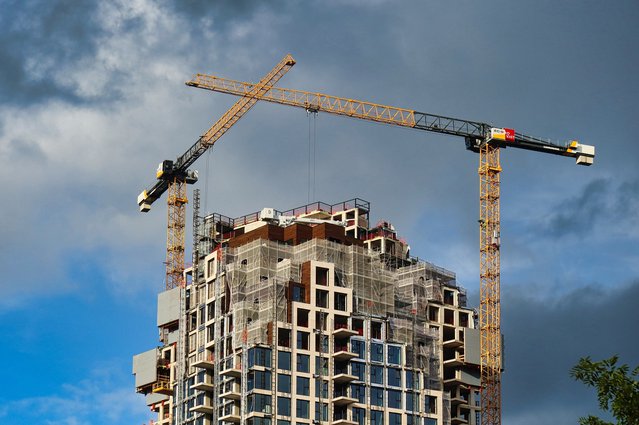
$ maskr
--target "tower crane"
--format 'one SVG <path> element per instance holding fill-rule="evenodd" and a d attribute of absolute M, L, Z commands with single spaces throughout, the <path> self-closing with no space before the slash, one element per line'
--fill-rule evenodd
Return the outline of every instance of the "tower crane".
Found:
<path fill-rule="evenodd" d="M 188 169 L 191 165 L 241 118 L 257 101 L 264 94 L 295 64 L 295 60 L 290 55 L 286 55 L 269 73 L 246 93 L 203 135 L 183 154 L 174 161 L 166 160 L 159 164 L 156 174 L 157 181 L 149 188 L 143 191 L 138 197 L 137 201 L 141 212 L 148 212 L 153 202 L 168 190 L 167 202 L 168 210 L 166 269 L 166 289 L 171 289 L 180 285 L 182 281 L 184 268 L 185 226 L 185 218 L 187 198 L 186 184 L 194 184 L 197 180 L 197 172 Z"/>
<path fill-rule="evenodd" d="M 329 113 L 382 123 L 446 134 L 463 138 L 467 149 L 479 154 L 479 195 L 480 307 L 481 391 L 482 425 L 499 425 L 501 421 L 501 382 L 502 360 L 500 287 L 500 174 L 502 170 L 500 162 L 500 149 L 509 147 L 575 158 L 578 165 L 592 165 L 595 154 L 594 146 L 582 144 L 574 140 L 562 145 L 519 133 L 512 129 L 498 127 L 485 123 L 420 112 L 410 109 L 400 108 L 312 92 L 274 87 L 264 87 L 260 100 L 303 108 L 308 111 Z M 185 84 L 194 87 L 248 98 L 255 89 L 254 84 L 197 73 L 194 78 Z"/>

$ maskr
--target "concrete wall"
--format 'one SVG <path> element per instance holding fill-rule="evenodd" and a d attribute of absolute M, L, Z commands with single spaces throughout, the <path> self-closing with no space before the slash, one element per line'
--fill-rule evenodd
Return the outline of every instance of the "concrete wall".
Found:
<path fill-rule="evenodd" d="M 133 359 L 133 373 L 135 376 L 135 385 L 138 387 L 150 384 L 157 380 L 157 364 L 158 350 L 154 348 L 154 349 L 148 351 L 134 356 Z"/>
<path fill-rule="evenodd" d="M 178 320 L 180 312 L 180 288 L 177 287 L 170 290 L 165 291 L 158 294 L 157 315 L 157 326 L 161 326 Z"/>

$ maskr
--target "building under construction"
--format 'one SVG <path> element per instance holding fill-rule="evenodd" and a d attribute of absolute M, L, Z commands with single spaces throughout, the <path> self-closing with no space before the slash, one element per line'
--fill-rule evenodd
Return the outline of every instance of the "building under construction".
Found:
<path fill-rule="evenodd" d="M 466 306 L 466 291 L 457 285 L 454 273 L 411 256 L 408 244 L 399 238 L 392 224 L 382 221 L 372 226 L 369 221 L 370 204 L 360 198 L 336 204 L 315 203 L 288 211 L 266 210 L 234 219 L 216 213 L 201 218 L 195 197 L 193 265 L 185 271 L 184 285 L 159 293 L 157 321 L 161 346 L 133 357 L 136 390 L 146 396 L 146 404 L 158 415 L 156 424 L 231 425 L 407 425 L 480 424 L 480 352 L 475 310 Z"/>

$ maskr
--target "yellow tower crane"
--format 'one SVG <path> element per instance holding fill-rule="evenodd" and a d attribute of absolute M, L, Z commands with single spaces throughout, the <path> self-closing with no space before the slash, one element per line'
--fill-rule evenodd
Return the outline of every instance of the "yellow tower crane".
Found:
<path fill-rule="evenodd" d="M 303 108 L 308 111 L 323 112 L 461 137 L 465 139 L 467 149 L 479 153 L 480 207 L 479 217 L 480 229 L 480 329 L 481 363 L 481 391 L 482 425 L 499 425 L 501 421 L 501 382 L 502 358 L 500 288 L 500 176 L 501 169 L 499 153 L 501 148 L 511 147 L 575 158 L 578 165 L 592 165 L 596 148 L 573 141 L 562 145 L 517 133 L 512 129 L 495 127 L 490 124 L 453 118 L 389 106 L 317 93 L 273 87 L 264 87 L 260 100 Z M 198 74 L 186 85 L 244 97 L 251 97 L 257 85 L 203 74 Z"/>
<path fill-rule="evenodd" d="M 241 118 L 257 101 L 264 94 L 295 64 L 295 60 L 290 55 L 286 55 L 260 82 L 254 85 L 249 93 L 245 93 L 208 131 L 198 139 L 196 143 L 175 161 L 165 160 L 159 165 L 156 175 L 157 180 L 155 184 L 140 194 L 137 201 L 141 212 L 148 212 L 152 204 L 168 189 L 167 205 L 168 209 L 166 268 L 166 289 L 171 289 L 178 286 L 182 283 L 185 264 L 184 258 L 185 236 L 185 218 L 187 198 L 186 184 L 194 184 L 197 180 L 197 172 L 188 169 L 191 165 Z"/>

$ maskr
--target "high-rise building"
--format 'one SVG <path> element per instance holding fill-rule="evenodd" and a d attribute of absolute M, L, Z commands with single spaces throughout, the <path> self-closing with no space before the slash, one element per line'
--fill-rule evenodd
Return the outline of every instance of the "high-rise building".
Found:
<path fill-rule="evenodd" d="M 356 199 L 333 205 L 317 203 L 282 212 L 272 209 L 233 219 L 216 213 L 194 221 L 194 264 L 186 272 L 185 285 L 158 294 L 158 323 L 161 346 L 133 357 L 133 367 L 137 391 L 146 395 L 146 402 L 158 415 L 157 424 L 326 425 L 414 425 L 479 424 L 479 333 L 474 310 L 466 306 L 466 291 L 457 285 L 454 273 L 411 256 L 408 244 L 399 238 L 390 222 L 369 223 L 370 204 Z"/>

